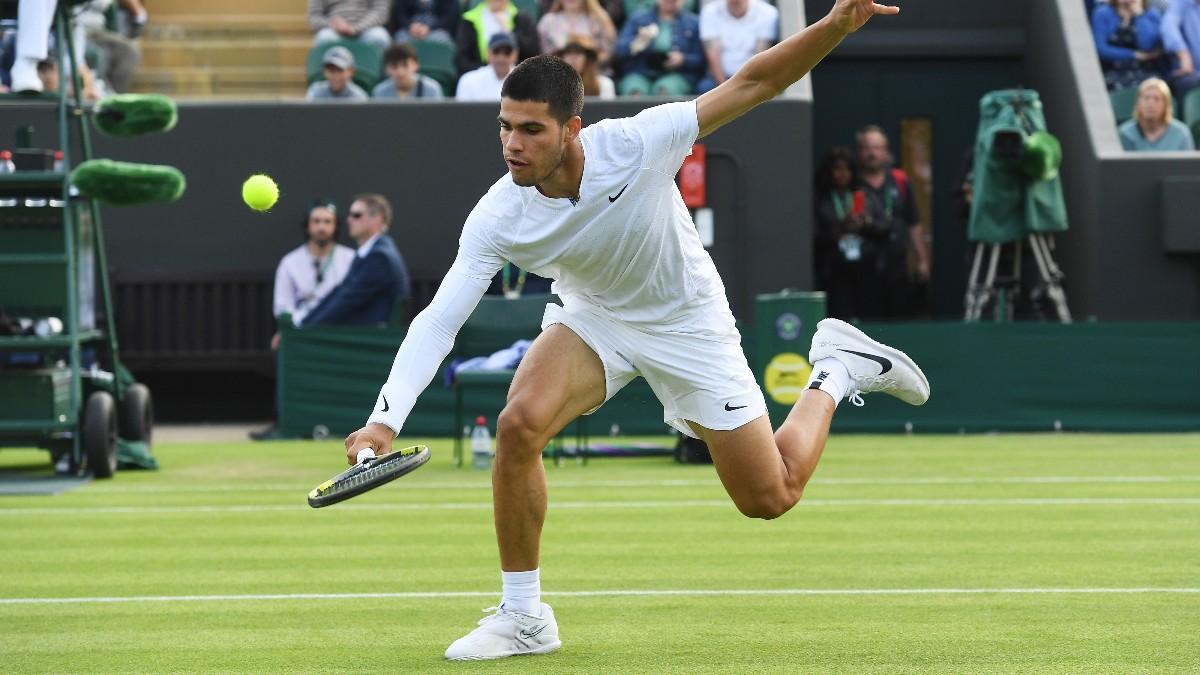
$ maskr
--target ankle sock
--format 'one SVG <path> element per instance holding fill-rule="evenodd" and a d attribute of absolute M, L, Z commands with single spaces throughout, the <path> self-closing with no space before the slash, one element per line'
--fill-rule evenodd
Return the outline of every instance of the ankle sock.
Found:
<path fill-rule="evenodd" d="M 850 377 L 847 369 L 843 363 L 836 358 L 828 357 L 815 361 L 806 389 L 817 389 L 832 397 L 836 405 L 845 398 L 850 385 Z"/>
<path fill-rule="evenodd" d="M 529 571 L 515 572 L 502 571 L 502 604 L 505 609 L 516 611 L 534 616 L 540 616 L 540 568 Z"/>

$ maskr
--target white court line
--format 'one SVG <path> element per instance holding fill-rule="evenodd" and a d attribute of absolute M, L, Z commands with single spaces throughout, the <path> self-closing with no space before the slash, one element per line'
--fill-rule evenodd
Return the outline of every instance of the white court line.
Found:
<path fill-rule="evenodd" d="M 927 485 L 1048 484 L 1163 484 L 1200 482 L 1200 476 L 1031 476 L 1027 477 L 970 478 L 950 477 L 928 477 L 896 478 L 878 477 L 813 479 L 811 485 Z M 309 484 L 265 484 L 247 483 L 239 486 L 218 485 L 204 486 L 171 485 L 112 487 L 93 485 L 91 494 L 222 493 L 252 491 L 259 492 L 286 492 L 311 489 Z M 550 488 L 589 488 L 626 487 L 637 488 L 721 486 L 718 479 L 554 481 L 551 477 Z M 469 489 L 491 490 L 490 482 L 461 482 L 405 483 L 405 491 Z"/>
<path fill-rule="evenodd" d="M 1115 506 L 1138 505 L 1200 505 L 1200 497 L 1175 498 L 1045 498 L 949 499 L 812 499 L 800 501 L 800 507 L 810 507 L 993 506 Z M 268 512 L 310 512 L 304 504 L 274 504 L 264 505 L 242 504 L 238 505 L 137 506 L 112 506 L 43 508 L 39 507 L 0 509 L 0 516 L 61 515 L 165 514 L 238 512 L 243 513 Z M 655 509 L 678 508 L 734 508 L 729 499 L 711 500 L 566 501 L 549 503 L 552 509 Z M 335 510 L 404 511 L 480 510 L 493 508 L 491 502 L 449 502 L 445 503 L 358 503 L 337 505 Z"/>
<path fill-rule="evenodd" d="M 906 588 L 860 589 L 692 589 L 560 591 L 544 591 L 542 595 L 550 597 L 632 597 L 681 596 L 850 596 L 873 595 L 881 596 L 898 595 L 1027 595 L 1050 594 L 1200 594 L 1200 588 L 1184 587 L 1133 587 L 1129 588 Z M 142 596 L 35 598 L 0 598 L 0 605 L 110 603 L 151 602 L 155 603 L 304 600 L 395 599 L 496 598 L 499 593 L 477 591 L 449 592 L 336 593 L 258 594 L 220 595 Z"/>

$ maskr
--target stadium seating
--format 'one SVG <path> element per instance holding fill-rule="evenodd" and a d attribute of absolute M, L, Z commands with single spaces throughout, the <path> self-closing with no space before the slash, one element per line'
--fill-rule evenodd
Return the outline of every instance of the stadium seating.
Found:
<path fill-rule="evenodd" d="M 1114 90 L 1109 92 L 1110 100 L 1118 126 L 1133 117 L 1133 110 L 1137 97 L 1138 92 L 1136 87 L 1129 87 L 1129 88 Z"/>
<path fill-rule="evenodd" d="M 1186 94 L 1179 109 L 1177 109 L 1177 113 L 1183 122 L 1190 128 L 1199 147 L 1200 145 L 1200 89 L 1194 89 Z"/>
<path fill-rule="evenodd" d="M 421 40 L 413 40 L 409 44 L 415 49 L 420 66 L 420 73 L 431 77 L 441 85 L 444 94 L 448 97 L 454 94 L 457 81 L 457 73 L 454 65 L 455 45 L 437 41 Z"/>
<path fill-rule="evenodd" d="M 338 40 L 313 47 L 310 51 L 307 60 L 307 80 L 309 84 L 325 79 L 322 73 L 322 57 L 327 50 L 336 45 L 346 46 L 355 57 L 355 74 L 353 80 L 369 94 L 374 86 L 380 81 L 382 70 L 382 52 L 374 46 L 361 41 L 353 40 Z"/>

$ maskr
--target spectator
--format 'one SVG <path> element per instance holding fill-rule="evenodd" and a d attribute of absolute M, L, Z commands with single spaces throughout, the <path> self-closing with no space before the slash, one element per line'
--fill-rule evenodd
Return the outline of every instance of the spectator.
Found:
<path fill-rule="evenodd" d="M 301 328 L 319 325 L 373 325 L 386 324 L 390 319 L 397 301 L 410 296 L 409 277 L 402 257 L 388 234 L 393 211 L 387 199 L 379 194 L 363 194 L 355 197 L 347 214 L 350 235 L 358 245 L 355 257 L 343 281 L 303 318 L 295 321 L 296 326 Z"/>
<path fill-rule="evenodd" d="M 384 54 L 385 69 L 389 77 L 375 86 L 372 92 L 372 97 L 378 99 L 425 99 L 434 100 L 443 98 L 443 92 L 439 83 L 432 78 L 419 73 L 419 62 L 415 51 L 409 44 L 399 43 L 390 46 Z"/>
<path fill-rule="evenodd" d="M 708 65 L 708 73 L 698 86 L 699 94 L 708 91 L 727 79 L 755 54 L 767 48 L 778 40 L 778 10 L 763 0 L 716 0 L 705 5 L 700 14 L 700 37 L 703 42 Z"/>
<path fill-rule="evenodd" d="M 1173 104 L 1169 86 L 1160 78 L 1150 78 L 1140 85 L 1132 119 L 1128 120 L 1119 127 L 1119 134 L 1124 149 L 1128 151 L 1189 151 L 1195 149 L 1193 137 L 1187 126 L 1173 117 Z"/>
<path fill-rule="evenodd" d="M 273 313 L 277 319 L 286 314 L 302 319 L 307 312 L 316 306 L 345 278 L 354 258 L 354 250 L 337 242 L 339 224 L 335 205 L 329 200 L 314 200 L 303 222 L 306 242 L 282 257 L 275 274 Z M 277 349 L 279 337 L 277 333 L 272 339 L 272 350 Z"/>
<path fill-rule="evenodd" d="M 598 72 L 598 54 L 592 45 L 590 35 L 571 36 L 563 48 L 557 51 L 556 55 L 563 59 L 579 73 L 583 82 L 585 96 L 596 96 L 602 99 L 612 99 L 616 97 L 615 86 L 611 78 Z"/>
<path fill-rule="evenodd" d="M 44 0 L 20 0 L 18 4 L 18 28 L 15 46 L 15 56 L 11 71 L 11 90 L 15 92 L 42 92 L 42 80 L 38 74 L 38 64 L 48 58 L 49 34 L 57 3 Z"/>
<path fill-rule="evenodd" d="M 911 314 L 910 299 L 911 288 L 907 266 L 909 247 L 915 252 L 917 280 L 922 284 L 928 281 L 930 271 L 928 254 L 910 182 L 904 171 L 893 167 L 887 136 L 879 126 L 870 125 L 862 129 L 857 136 L 861 188 L 864 194 L 862 235 L 874 250 L 874 280 L 880 301 L 877 318 L 900 318 Z"/>
<path fill-rule="evenodd" d="M 699 36 L 699 20 L 696 15 L 682 10 L 682 0 L 657 0 L 656 8 L 643 10 L 631 15 L 622 30 L 614 55 L 625 74 L 618 86 L 620 95 L 640 95 L 647 94 L 679 96 L 692 94 L 705 69 L 705 55 Z"/>
<path fill-rule="evenodd" d="M 47 58 L 38 62 L 36 68 L 37 75 L 41 83 L 42 91 L 49 92 L 58 92 L 60 85 L 60 75 L 57 61 L 53 58 Z"/>
<path fill-rule="evenodd" d="M 1108 89 L 1113 90 L 1137 86 L 1143 80 L 1161 74 L 1160 62 L 1163 52 L 1161 46 L 1161 14 L 1155 9 L 1143 11 L 1142 0 L 1115 0 L 1114 4 L 1102 4 L 1097 6 L 1093 15 L 1092 26 L 1094 38 Z"/>
<path fill-rule="evenodd" d="M 128 91 L 133 72 L 142 57 L 134 39 L 107 29 L 107 12 L 113 3 L 113 0 L 93 0 L 77 11 L 74 24 L 76 31 L 74 38 L 78 61 L 82 63 L 86 45 L 90 43 L 103 55 L 100 61 L 102 70 L 96 73 L 96 78 L 104 82 L 115 92 L 124 93 Z M 139 0 L 122 0 L 117 4 L 132 17 L 133 24 L 139 30 L 144 26 L 147 14 Z"/>
<path fill-rule="evenodd" d="M 616 30 L 610 17 L 597 0 L 554 0 L 549 12 L 543 15 L 537 25 L 542 53 L 555 53 L 563 49 L 571 38 L 578 36 L 589 36 L 600 67 L 607 70 L 616 38 Z"/>
<path fill-rule="evenodd" d="M 863 237 L 864 193 L 853 190 L 856 179 L 853 155 L 848 148 L 839 147 L 833 149 L 820 164 L 815 177 L 815 208 L 816 226 L 814 248 L 814 264 L 820 286 L 827 293 L 827 311 L 829 316 L 846 320 L 878 315 L 876 299 L 879 287 L 874 275 L 875 243 Z"/>
<path fill-rule="evenodd" d="M 461 76 L 457 85 L 456 98 L 463 101 L 500 101 L 503 81 L 516 65 L 518 56 L 513 35 L 506 33 L 496 33 L 490 38 L 488 48 L 488 63 Z"/>
<path fill-rule="evenodd" d="M 1171 74 L 1176 95 L 1182 99 L 1185 94 L 1192 89 L 1200 86 L 1200 75 L 1197 71 L 1197 63 L 1200 59 L 1200 0 L 1172 0 L 1162 22 L 1162 33 L 1164 49 L 1176 58 L 1178 65 Z"/>
<path fill-rule="evenodd" d="M 391 23 L 397 28 L 394 38 L 397 42 L 407 42 L 411 40 L 424 40 L 442 42 L 448 44 L 454 44 L 454 32 L 458 20 L 459 6 L 457 0 L 396 0 L 392 10 Z"/>
<path fill-rule="evenodd" d="M 540 53 L 535 21 L 531 16 L 518 10 L 510 0 L 486 0 L 463 13 L 457 32 L 455 65 L 460 75 L 477 69 L 488 61 L 489 44 L 492 36 L 498 33 L 510 33 L 513 37 L 517 54 L 523 59 Z"/>
<path fill-rule="evenodd" d="M 389 14 L 389 0 L 308 0 L 308 16 L 310 24 L 315 33 L 314 47 L 341 39 L 357 40 L 376 46 L 381 52 L 391 43 L 391 37 L 384 26 Z"/>
<path fill-rule="evenodd" d="M 368 98 L 366 92 L 353 81 L 355 70 L 355 61 L 352 53 L 345 46 L 335 45 L 325 51 L 322 72 L 325 79 L 311 84 L 306 94 L 306 100 L 340 99 L 345 100 L 364 100 Z"/>

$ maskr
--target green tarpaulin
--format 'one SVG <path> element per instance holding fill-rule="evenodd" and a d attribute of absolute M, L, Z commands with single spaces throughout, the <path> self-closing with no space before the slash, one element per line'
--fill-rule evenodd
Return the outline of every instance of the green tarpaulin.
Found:
<path fill-rule="evenodd" d="M 1065 231 L 1068 224 L 1060 179 L 1055 171 L 1031 171 L 1032 166 L 1058 163 L 1052 158 L 1058 144 L 1047 139 L 1044 113 L 1037 93 L 1030 90 L 1004 90 L 989 93 L 980 100 L 980 122 L 975 145 L 973 198 L 968 233 L 969 240 L 990 243 L 1005 243 L 1019 239 L 1027 234 Z M 1032 178 L 1029 173 L 1053 176 L 1048 179 Z"/>

